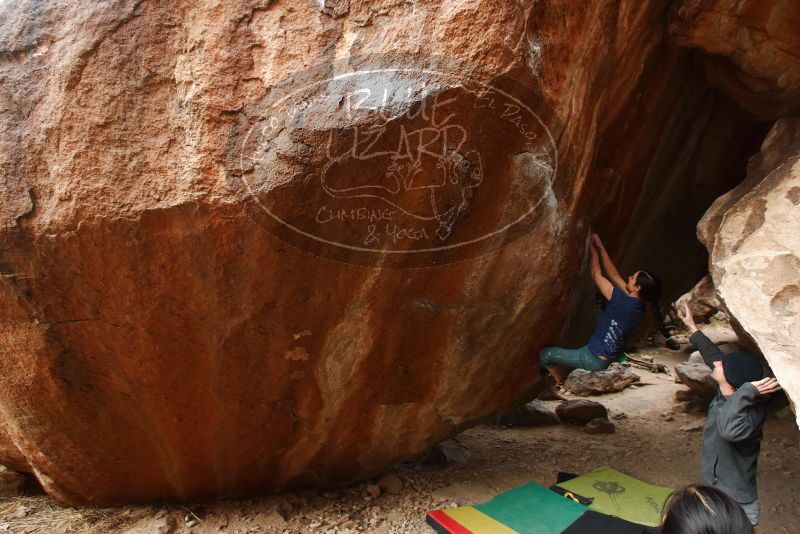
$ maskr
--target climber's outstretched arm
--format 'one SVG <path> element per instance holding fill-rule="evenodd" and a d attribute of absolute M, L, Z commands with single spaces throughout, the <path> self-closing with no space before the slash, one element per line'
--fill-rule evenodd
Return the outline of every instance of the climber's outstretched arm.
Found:
<path fill-rule="evenodd" d="M 600 266 L 599 252 L 590 236 L 589 245 L 591 254 L 590 265 L 590 272 L 593 280 L 599 290 L 606 299 L 610 301 L 612 294 L 613 286 L 609 280 L 603 276 Z"/>
<path fill-rule="evenodd" d="M 600 238 L 596 233 L 592 233 L 590 237 L 591 241 L 597 250 L 603 269 L 610 280 L 613 284 L 621 289 L 626 290 L 626 283 L 608 254 Z"/>

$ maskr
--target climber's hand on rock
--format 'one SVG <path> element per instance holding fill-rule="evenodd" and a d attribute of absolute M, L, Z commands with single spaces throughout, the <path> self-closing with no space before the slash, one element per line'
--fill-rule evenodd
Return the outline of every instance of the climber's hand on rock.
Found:
<path fill-rule="evenodd" d="M 590 239 L 592 243 L 596 248 L 599 252 L 603 250 L 604 250 L 604 246 L 598 234 L 593 232 L 590 236 Z"/>
<path fill-rule="evenodd" d="M 589 248 L 592 258 L 598 257 L 599 253 L 595 245 L 591 239 L 591 237 L 590 236 L 589 243 Z"/>
<path fill-rule="evenodd" d="M 691 311 L 689 307 L 688 302 L 683 302 L 683 308 L 679 312 L 679 317 L 690 330 L 693 333 L 697 331 L 698 329 L 692 315 Z"/>
<path fill-rule="evenodd" d="M 772 377 L 767 377 L 765 378 L 751 383 L 758 391 L 759 395 L 766 395 L 771 394 L 777 391 L 779 387 L 780 387 L 776 378 Z"/>

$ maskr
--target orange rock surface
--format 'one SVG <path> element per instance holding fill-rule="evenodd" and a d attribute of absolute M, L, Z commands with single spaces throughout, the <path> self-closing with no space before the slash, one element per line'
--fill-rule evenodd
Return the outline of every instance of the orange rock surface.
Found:
<path fill-rule="evenodd" d="M 677 296 L 701 275 L 706 260 L 693 241 L 694 224 L 715 198 L 741 181 L 745 160 L 766 131 L 694 70 L 690 51 L 670 45 L 664 32 L 671 13 L 667 2 L 457 0 L 444 2 L 342 1 L 93 1 L 70 5 L 22 0 L 0 3 L 0 434 L 0 462 L 35 473 L 46 490 L 64 504 L 103 505 L 148 500 L 232 497 L 305 486 L 331 486 L 372 476 L 489 414 L 524 399 L 539 387 L 538 349 L 564 339 L 582 275 L 583 245 L 590 223 L 613 248 L 625 243 L 624 268 L 654 265 Z M 381 101 L 360 100 L 353 114 L 347 94 L 366 88 Z M 371 222 L 381 234 L 379 242 L 368 242 Z M 362 85 L 346 85 L 356 71 Z"/>

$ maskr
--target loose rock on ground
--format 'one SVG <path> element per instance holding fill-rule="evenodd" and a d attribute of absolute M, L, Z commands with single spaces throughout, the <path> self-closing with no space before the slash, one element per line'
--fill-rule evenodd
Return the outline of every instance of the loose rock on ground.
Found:
<path fill-rule="evenodd" d="M 604 405 L 597 402 L 588 400 L 578 399 L 565 401 L 559 404 L 556 408 L 556 413 L 563 422 L 573 424 L 584 425 L 597 418 L 608 419 L 608 412 Z"/>
<path fill-rule="evenodd" d="M 494 424 L 498 426 L 522 427 L 529 426 L 542 426 L 555 425 L 560 423 L 559 417 L 539 400 L 534 400 L 524 405 L 497 415 L 494 419 Z"/>
<path fill-rule="evenodd" d="M 614 362 L 607 369 L 600 371 L 589 371 L 582 369 L 576 369 L 570 373 L 565 383 L 565 388 L 575 395 L 584 396 L 601 394 L 620 391 L 631 384 L 639 381 L 640 378 L 630 367 Z"/>
<path fill-rule="evenodd" d="M 686 362 L 675 365 L 675 372 L 679 380 L 689 388 L 698 398 L 710 400 L 716 394 L 717 388 L 717 384 L 711 376 L 711 370 L 700 357 L 693 356 Z"/>
<path fill-rule="evenodd" d="M 596 418 L 587 423 L 584 429 L 587 433 L 592 434 L 611 434 L 615 432 L 616 428 L 614 424 L 607 419 L 603 418 Z"/>
<path fill-rule="evenodd" d="M 377 482 L 378 485 L 382 491 L 391 494 L 396 494 L 401 492 L 403 488 L 403 483 L 401 479 L 395 475 L 391 474 L 387 474 L 380 478 Z"/>

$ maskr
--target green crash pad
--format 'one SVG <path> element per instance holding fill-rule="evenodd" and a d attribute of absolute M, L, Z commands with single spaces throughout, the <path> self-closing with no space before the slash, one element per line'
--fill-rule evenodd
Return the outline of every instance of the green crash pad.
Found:
<path fill-rule="evenodd" d="M 577 519 L 586 511 L 586 507 L 563 497 L 535 483 L 529 483 L 496 496 L 489 502 L 475 506 L 474 508 L 520 533 L 543 534 L 560 533 Z"/>
<path fill-rule="evenodd" d="M 430 511 L 427 515 L 426 522 L 441 534 L 561 534 L 590 509 L 535 483 L 528 483 L 495 496 L 492 500 L 482 504 Z"/>
<path fill-rule="evenodd" d="M 604 467 L 556 485 L 559 487 L 585 497 L 594 499 L 589 508 L 599 512 L 618 517 L 636 523 L 649 526 L 656 526 L 660 525 L 662 513 L 667 499 L 673 491 L 669 488 L 651 485 L 607 467 Z"/>

